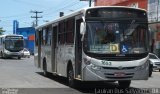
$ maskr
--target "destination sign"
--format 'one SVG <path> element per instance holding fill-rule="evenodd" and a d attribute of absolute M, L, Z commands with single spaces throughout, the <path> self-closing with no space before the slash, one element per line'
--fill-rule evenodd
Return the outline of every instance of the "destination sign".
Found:
<path fill-rule="evenodd" d="M 21 36 L 6 36 L 6 39 L 23 39 L 23 37 Z"/>

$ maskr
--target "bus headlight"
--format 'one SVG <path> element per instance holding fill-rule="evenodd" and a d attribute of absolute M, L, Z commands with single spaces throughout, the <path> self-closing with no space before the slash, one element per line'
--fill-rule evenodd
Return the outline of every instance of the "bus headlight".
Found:
<path fill-rule="evenodd" d="M 85 64 L 88 65 L 92 64 L 91 63 L 91 61 L 92 60 L 85 58 L 83 59 Z"/>
<path fill-rule="evenodd" d="M 101 67 L 94 64 L 92 64 L 91 67 L 93 70 L 101 70 Z"/>
<path fill-rule="evenodd" d="M 4 50 L 4 53 L 9 53 L 9 51 L 8 50 Z"/>
<path fill-rule="evenodd" d="M 141 70 L 147 67 L 148 65 L 148 63 L 144 63 L 143 65 L 139 66 L 136 67 L 135 70 Z"/>

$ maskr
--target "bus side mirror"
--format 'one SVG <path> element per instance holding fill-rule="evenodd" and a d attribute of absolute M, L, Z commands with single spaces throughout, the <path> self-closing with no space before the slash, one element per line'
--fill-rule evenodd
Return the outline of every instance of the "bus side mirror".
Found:
<path fill-rule="evenodd" d="M 84 35 L 86 31 L 86 26 L 84 22 L 81 22 L 80 27 L 80 34 Z"/>

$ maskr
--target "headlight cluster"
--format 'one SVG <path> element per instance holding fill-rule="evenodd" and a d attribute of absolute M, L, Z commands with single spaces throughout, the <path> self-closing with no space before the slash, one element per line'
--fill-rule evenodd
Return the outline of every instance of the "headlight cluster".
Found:
<path fill-rule="evenodd" d="M 92 63 L 91 64 L 91 59 L 89 58 L 83 58 L 84 62 L 84 64 L 92 66 L 91 67 L 91 69 L 96 70 L 101 70 L 101 67 Z"/>
<path fill-rule="evenodd" d="M 9 51 L 8 50 L 4 50 L 4 53 L 9 53 Z"/>
<path fill-rule="evenodd" d="M 93 70 L 101 70 L 101 67 L 94 64 L 92 64 L 91 67 Z"/>
<path fill-rule="evenodd" d="M 135 70 L 142 70 L 148 66 L 148 62 L 144 63 L 143 65 L 139 66 L 136 67 Z"/>
<path fill-rule="evenodd" d="M 88 65 L 92 64 L 91 63 L 91 60 L 90 60 L 86 58 L 83 59 L 85 64 Z"/>

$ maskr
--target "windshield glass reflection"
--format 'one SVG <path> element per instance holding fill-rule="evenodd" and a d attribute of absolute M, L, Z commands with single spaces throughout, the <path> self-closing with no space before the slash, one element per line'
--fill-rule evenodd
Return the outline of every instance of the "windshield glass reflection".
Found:
<path fill-rule="evenodd" d="M 124 54 L 141 53 L 145 53 L 148 49 L 147 42 L 148 44 L 147 34 L 148 30 L 146 26 L 148 25 L 143 23 L 135 23 L 134 20 L 129 23 L 108 22 L 88 22 L 87 25 L 87 31 L 85 37 L 85 51 L 92 53 L 97 53 L 101 54 L 102 53 L 109 54 L 120 53 Z"/>

